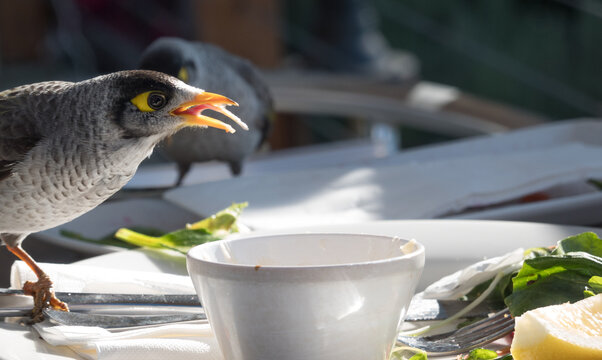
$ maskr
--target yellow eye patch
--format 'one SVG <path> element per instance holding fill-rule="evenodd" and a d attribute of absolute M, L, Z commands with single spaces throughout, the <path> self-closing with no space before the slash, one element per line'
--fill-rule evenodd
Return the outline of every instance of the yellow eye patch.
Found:
<path fill-rule="evenodd" d="M 183 81 L 183 82 L 188 83 L 189 77 L 188 71 L 186 67 L 181 67 L 178 73 L 178 78 Z"/>
<path fill-rule="evenodd" d="M 150 112 L 158 110 L 162 108 L 166 105 L 167 101 L 166 97 L 163 93 L 155 91 L 147 91 L 139 94 L 130 100 L 140 111 L 145 112 Z"/>

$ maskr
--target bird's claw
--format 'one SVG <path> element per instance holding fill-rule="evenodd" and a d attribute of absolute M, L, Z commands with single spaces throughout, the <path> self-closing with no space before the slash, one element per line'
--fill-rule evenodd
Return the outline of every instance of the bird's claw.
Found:
<path fill-rule="evenodd" d="M 34 300 L 34 306 L 31 313 L 31 322 L 34 323 L 40 322 L 44 320 L 43 310 L 47 308 L 51 308 L 55 310 L 69 311 L 68 305 L 57 298 L 52 289 L 52 285 L 53 285 L 48 276 L 44 275 L 36 282 L 27 281 L 23 286 L 24 295 L 25 294 L 33 296 Z"/>

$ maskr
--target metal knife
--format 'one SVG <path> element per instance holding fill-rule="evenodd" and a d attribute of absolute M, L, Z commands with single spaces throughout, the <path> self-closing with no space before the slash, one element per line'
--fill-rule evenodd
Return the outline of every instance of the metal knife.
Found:
<path fill-rule="evenodd" d="M 183 312 L 168 314 L 122 315 L 89 313 L 67 312 L 49 309 L 44 309 L 44 315 L 52 322 L 60 325 L 81 326 L 95 326 L 113 330 L 124 329 L 129 329 L 137 327 L 145 327 L 168 324 L 169 323 L 178 323 L 196 321 L 207 320 L 205 313 L 201 311 L 193 312 Z"/>
<path fill-rule="evenodd" d="M 55 292 L 56 296 L 60 299 L 70 304 L 125 304 L 135 305 L 142 304 L 147 304 L 183 306 L 200 306 L 200 302 L 196 294 L 125 294 L 99 293 Z M 0 288 L 0 296 L 23 295 L 23 290 Z"/>
<path fill-rule="evenodd" d="M 158 320 L 160 316 L 171 317 L 178 313 L 188 316 L 193 313 L 200 313 L 202 309 L 198 296 L 193 294 L 120 294 L 88 293 L 56 292 L 57 297 L 69 304 L 74 314 L 83 313 L 87 316 L 95 315 L 102 316 L 155 316 Z M 417 321 L 440 320 L 446 319 L 466 306 L 468 302 L 456 301 L 441 301 L 421 298 L 417 296 L 413 299 L 406 315 L 405 321 Z M 0 309 L 0 317 L 25 316 L 31 307 L 12 307 Z M 482 303 L 465 316 L 484 316 L 497 310 L 488 304 Z M 0 296 L 23 295 L 22 290 L 0 288 Z"/>

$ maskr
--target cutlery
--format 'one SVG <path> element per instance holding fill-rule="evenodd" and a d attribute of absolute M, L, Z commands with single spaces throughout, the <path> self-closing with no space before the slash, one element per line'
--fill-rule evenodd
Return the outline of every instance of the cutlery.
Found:
<path fill-rule="evenodd" d="M 193 294 L 120 294 L 57 292 L 57 296 L 67 302 L 71 308 L 71 313 L 47 311 L 47 316 L 57 322 L 84 324 L 100 326 L 115 324 L 115 320 L 110 317 L 121 317 L 126 324 L 130 320 L 126 317 L 133 317 L 132 323 L 141 324 L 144 317 L 153 318 L 148 320 L 151 323 L 161 323 L 179 321 L 200 320 L 205 318 L 197 295 Z M 443 320 L 454 314 L 467 305 L 464 301 L 438 301 L 415 296 L 406 315 L 405 321 Z M 27 316 L 32 306 L 13 307 L 0 309 L 0 317 L 10 317 Z M 495 311 L 495 307 L 484 304 L 472 310 L 466 317 L 484 316 Z M 23 295 L 23 290 L 0 288 L 0 296 L 6 296 Z"/>
<path fill-rule="evenodd" d="M 90 305 L 95 304 L 99 304 L 144 305 L 142 304 L 155 305 L 190 306 L 200 306 L 200 302 L 197 295 L 193 294 L 127 294 L 93 293 L 57 292 L 56 295 L 71 305 L 80 304 Z M 468 303 L 461 301 L 441 301 L 430 299 L 425 299 L 416 295 L 413 299 L 406 316 L 406 321 L 442 320 L 454 314 L 466 306 Z M 483 303 L 470 312 L 466 317 L 477 316 L 483 316 L 495 311 L 500 310 L 489 304 Z M 0 288 L 0 296 L 7 295 L 23 295 L 23 290 Z"/>
<path fill-rule="evenodd" d="M 69 304 L 70 309 L 69 313 L 76 313 L 89 315 L 94 314 L 103 314 L 119 316 L 163 315 L 168 316 L 175 314 L 186 314 L 203 312 L 203 308 L 198 304 L 196 306 L 180 305 L 148 304 L 126 304 L 110 303 L 106 304 L 99 303 L 95 304 Z M 30 315 L 32 305 L 26 305 L 22 306 L 15 306 L 0 308 L 0 318 L 11 317 L 20 317 Z"/>
<path fill-rule="evenodd" d="M 57 297 L 70 304 L 155 304 L 181 306 L 200 306 L 200 302 L 196 294 L 122 294 L 100 293 L 55 292 Z M 23 295 L 23 291 L 18 289 L 12 289 L 0 288 L 0 296 Z"/>
<path fill-rule="evenodd" d="M 129 329 L 136 327 L 145 327 L 170 323 L 177 323 L 207 320 L 206 316 L 203 312 L 177 313 L 156 315 L 146 314 L 135 315 L 129 314 L 125 316 L 121 315 L 115 315 L 88 313 L 71 312 L 66 312 L 58 310 L 46 309 L 42 313 L 52 322 L 60 325 L 83 326 L 96 326 L 112 330 Z"/>
<path fill-rule="evenodd" d="M 426 351 L 428 355 L 440 356 L 464 353 L 503 337 L 512 332 L 515 324 L 514 319 L 507 308 L 487 318 L 456 330 L 443 334 L 429 336 L 417 337 L 400 335 L 397 339 L 398 343 L 404 344 L 413 347 Z"/>
<path fill-rule="evenodd" d="M 443 320 L 448 318 L 466 307 L 471 302 L 456 300 L 445 300 L 425 299 L 419 294 L 413 298 L 405 318 L 405 321 L 418 321 Z M 482 302 L 466 314 L 464 317 L 468 318 L 473 317 L 483 317 L 500 310 L 498 305 Z"/>

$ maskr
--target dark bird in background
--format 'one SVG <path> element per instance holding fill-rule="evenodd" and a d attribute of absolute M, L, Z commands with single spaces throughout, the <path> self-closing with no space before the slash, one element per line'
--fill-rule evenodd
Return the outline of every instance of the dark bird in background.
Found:
<path fill-rule="evenodd" d="M 41 320 L 43 307 L 68 310 L 68 306 L 55 297 L 50 279 L 28 254 L 21 248 L 21 243 L 28 234 L 51 228 L 72 220 L 97 206 L 117 191 L 131 179 L 141 161 L 150 155 L 157 143 L 185 127 L 193 126 L 212 127 L 234 132 L 232 126 L 200 113 L 206 109 L 217 111 L 235 120 L 242 128 L 246 125 L 224 108 L 237 103 L 221 95 L 209 93 L 186 84 L 175 78 L 158 72 L 134 70 L 115 73 L 76 83 L 55 81 L 26 85 L 0 92 L 0 239 L 7 248 L 30 266 L 38 278 L 38 282 L 25 284 L 24 291 L 34 297 L 33 320 Z M 196 141 L 203 142 L 202 135 Z"/>
<path fill-rule="evenodd" d="M 265 140 L 269 131 L 272 114 L 272 100 L 268 87 L 257 69 L 248 61 L 232 55 L 217 47 L 199 42 L 191 42 L 177 38 L 160 38 L 151 44 L 142 55 L 139 68 L 158 71 L 174 76 L 193 86 L 202 88 L 208 91 L 220 93 L 236 99 L 241 106 L 234 110 L 235 114 L 244 119 L 250 131 L 236 133 L 232 137 L 214 129 L 192 129 L 180 132 L 160 145 L 166 155 L 177 163 L 179 172 L 177 185 L 181 184 L 193 163 L 216 160 L 228 163 L 233 175 L 240 175 L 245 158 L 257 150 Z"/>

